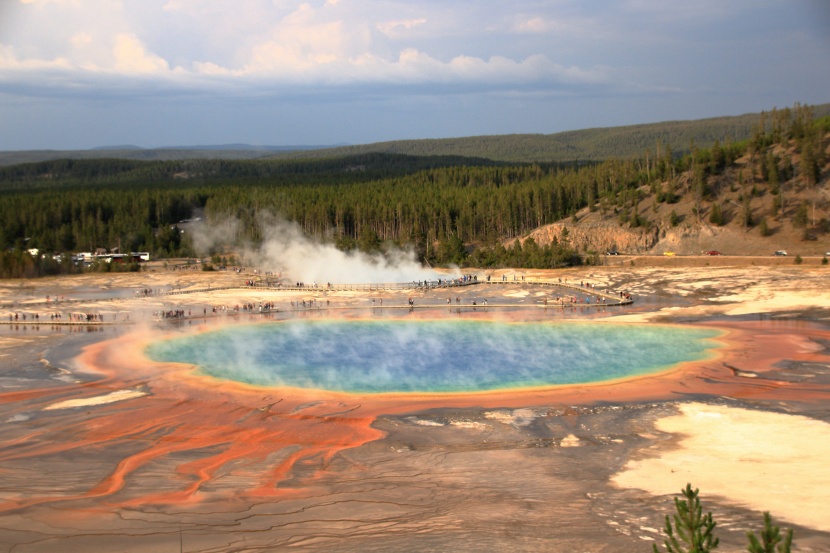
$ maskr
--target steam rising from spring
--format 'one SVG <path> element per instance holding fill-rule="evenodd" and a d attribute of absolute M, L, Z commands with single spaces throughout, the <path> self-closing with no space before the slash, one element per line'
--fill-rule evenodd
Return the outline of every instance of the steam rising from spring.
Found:
<path fill-rule="evenodd" d="M 333 245 L 306 235 L 296 223 L 279 219 L 267 214 L 262 214 L 257 217 L 260 233 L 264 238 L 259 247 L 243 246 L 240 253 L 245 264 L 261 270 L 279 274 L 291 281 L 299 281 L 307 284 L 332 282 L 343 283 L 410 282 L 451 278 L 460 274 L 457 270 L 453 274 L 441 273 L 425 267 L 418 262 L 414 251 L 390 247 L 383 253 L 369 254 L 359 251 L 343 252 Z M 231 219 L 218 224 L 209 225 L 205 224 L 194 227 L 192 234 L 194 246 L 200 255 L 205 255 L 217 246 L 235 244 L 241 227 L 237 220 Z"/>

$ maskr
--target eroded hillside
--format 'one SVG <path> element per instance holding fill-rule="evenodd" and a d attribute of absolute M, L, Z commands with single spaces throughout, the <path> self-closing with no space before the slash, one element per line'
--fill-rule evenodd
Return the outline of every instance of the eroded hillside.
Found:
<path fill-rule="evenodd" d="M 759 130 L 747 146 L 734 150 L 738 156 L 731 160 L 719 144 L 709 150 L 699 150 L 685 161 L 685 167 L 677 173 L 666 172 L 653 181 L 612 197 L 606 196 L 577 211 L 573 216 L 536 229 L 521 238 L 522 242 L 531 236 L 539 246 L 565 240 L 582 253 L 615 251 L 622 253 L 671 253 L 691 255 L 715 251 L 730 255 L 768 255 L 781 248 L 806 255 L 822 255 L 830 250 L 830 136 L 823 127 L 802 128 L 791 121 L 790 126 L 779 125 L 764 133 Z"/>

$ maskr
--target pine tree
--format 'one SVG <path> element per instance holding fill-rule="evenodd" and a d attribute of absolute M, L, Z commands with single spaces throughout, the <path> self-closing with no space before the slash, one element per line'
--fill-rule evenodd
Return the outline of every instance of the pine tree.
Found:
<path fill-rule="evenodd" d="M 712 173 L 716 175 L 722 173 L 726 165 L 726 156 L 719 140 L 716 140 L 711 148 L 711 159 L 710 164 Z"/>
<path fill-rule="evenodd" d="M 803 201 L 799 207 L 793 219 L 793 226 L 796 228 L 804 228 L 808 225 L 809 216 L 808 205 L 806 201 Z"/>
<path fill-rule="evenodd" d="M 820 175 L 820 169 L 816 157 L 812 143 L 807 142 L 803 149 L 801 164 L 801 169 L 804 180 L 809 185 L 814 185 L 818 182 Z"/>
<path fill-rule="evenodd" d="M 778 159 L 770 152 L 767 157 L 765 165 L 763 167 L 766 171 L 766 179 L 770 185 L 770 190 L 773 194 L 777 194 L 780 187 L 780 182 L 778 164 Z"/>
<path fill-rule="evenodd" d="M 675 227 L 679 224 L 680 220 L 680 218 L 677 213 L 673 210 L 672 210 L 669 217 L 669 222 L 671 226 L 671 227 Z"/>
<path fill-rule="evenodd" d="M 718 226 L 722 226 L 724 223 L 724 218 L 721 207 L 718 203 L 713 203 L 710 214 L 709 221 L 711 223 Z"/>
<path fill-rule="evenodd" d="M 749 545 L 747 549 L 750 553 L 790 553 L 793 537 L 793 529 L 787 529 L 785 536 L 781 536 L 779 527 L 772 525 L 770 512 L 764 512 L 764 528 L 760 533 L 760 540 L 755 536 L 753 532 L 747 532 L 747 536 L 749 540 Z"/>
<path fill-rule="evenodd" d="M 675 498 L 676 513 L 673 515 L 674 529 L 672 525 L 672 518 L 666 515 L 664 532 L 667 536 L 664 545 L 668 553 L 708 553 L 717 548 L 719 541 L 712 533 L 716 525 L 712 518 L 711 512 L 703 516 L 697 489 L 692 490 L 691 484 L 687 483 L 686 489 L 680 490 L 686 501 Z M 659 553 L 657 545 L 653 545 L 653 553 Z"/>
<path fill-rule="evenodd" d="M 753 224 L 752 210 L 750 200 L 747 196 L 743 202 L 743 209 L 742 213 L 743 225 L 748 228 L 752 226 Z"/>

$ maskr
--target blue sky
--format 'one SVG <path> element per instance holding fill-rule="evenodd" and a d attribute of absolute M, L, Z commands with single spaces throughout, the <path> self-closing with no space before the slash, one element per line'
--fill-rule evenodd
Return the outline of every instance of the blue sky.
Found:
<path fill-rule="evenodd" d="M 574 0 L 311 0 L 0 0 L 0 150 L 75 149 L 121 144 L 144 146 L 243 143 L 278 145 L 362 143 L 399 139 L 518 133 L 551 133 L 575 129 L 738 114 L 800 103 L 830 103 L 830 2 L 815 0 L 580 1 Z"/>

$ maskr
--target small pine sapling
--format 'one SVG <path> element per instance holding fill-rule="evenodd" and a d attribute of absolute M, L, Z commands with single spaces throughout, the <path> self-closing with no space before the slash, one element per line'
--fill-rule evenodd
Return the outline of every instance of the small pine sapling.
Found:
<path fill-rule="evenodd" d="M 760 540 L 755 536 L 753 532 L 747 532 L 747 536 L 749 540 L 749 545 L 747 549 L 750 553 L 791 553 L 791 548 L 793 537 L 793 529 L 788 529 L 783 537 L 781 534 L 779 527 L 772 525 L 770 512 L 764 512 L 764 528 L 760 534 Z"/>
<path fill-rule="evenodd" d="M 716 524 L 712 518 L 711 512 L 704 516 L 702 514 L 702 508 L 698 497 L 699 489 L 691 489 L 691 484 L 687 483 L 686 489 L 680 490 L 686 501 L 675 498 L 676 513 L 673 515 L 674 527 L 672 525 L 672 518 L 666 515 L 664 532 L 667 536 L 664 545 L 668 553 L 708 553 L 718 547 L 719 539 L 712 534 Z M 658 547 L 654 543 L 653 548 L 654 553 L 659 553 Z"/>

